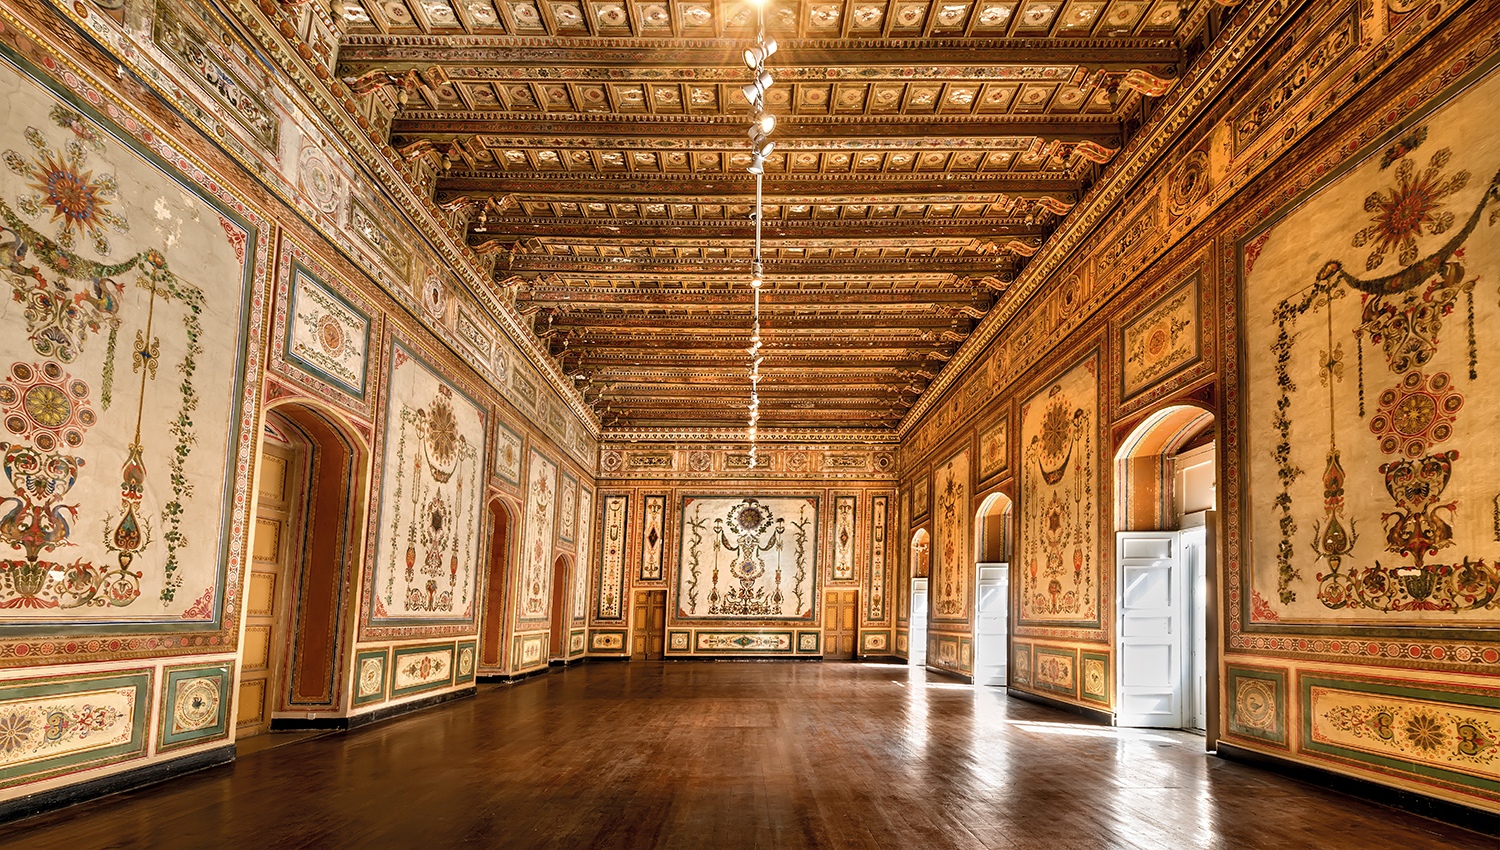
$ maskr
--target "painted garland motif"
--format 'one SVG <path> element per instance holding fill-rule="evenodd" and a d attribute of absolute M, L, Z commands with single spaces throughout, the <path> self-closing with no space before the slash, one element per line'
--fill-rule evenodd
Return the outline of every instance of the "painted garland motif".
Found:
<path fill-rule="evenodd" d="M 1023 435 L 1030 435 L 1023 444 L 1022 567 L 1021 614 L 1025 618 L 1058 620 L 1090 619 L 1098 615 L 1095 603 L 1095 504 L 1094 500 L 1096 359 L 1091 359 L 1022 407 Z M 1086 382 L 1091 396 L 1086 400 L 1077 397 Z"/>
<path fill-rule="evenodd" d="M 735 500 L 690 499 L 685 511 L 682 572 L 678 603 L 679 616 L 705 616 L 717 618 L 811 617 L 815 595 L 814 557 L 816 510 L 813 499 L 773 499 L 742 498 Z M 707 593 L 700 592 L 705 566 L 709 572 Z M 780 515 L 776 512 L 797 509 L 795 519 Z M 705 507 L 716 515 L 704 515 Z"/>
<path fill-rule="evenodd" d="M 120 188 L 115 176 L 90 167 L 90 157 L 107 153 L 103 136 L 75 112 L 56 105 L 48 117 L 69 136 L 59 149 L 40 128 L 27 126 L 22 134 L 31 151 L 6 150 L 0 157 L 9 171 L 27 181 L 13 205 L 0 199 L 0 271 L 24 317 L 31 354 L 0 369 L 0 460 L 10 490 L 0 497 L 0 542 L 13 553 L 0 561 L 0 609 L 126 608 L 139 600 L 146 569 L 159 570 L 159 603 L 170 608 L 181 585 L 182 552 L 190 539 L 182 519 L 195 490 L 184 469 L 200 437 L 192 416 L 200 401 L 195 378 L 201 347 L 204 292 L 171 272 L 164 252 L 153 248 L 115 262 L 89 259 L 81 253 L 80 242 L 101 258 L 113 252 L 109 233 L 128 233 L 128 221 L 113 209 Z M 61 554 L 78 543 L 80 507 L 68 497 L 86 476 L 109 472 L 89 469 L 82 451 L 101 412 L 122 401 L 135 409 L 126 456 L 118 471 L 117 506 L 89 536 L 100 534 L 112 564 Z M 181 399 L 165 425 L 175 444 L 166 456 L 149 457 L 142 439 L 148 389 L 158 378 L 164 348 L 158 330 L 174 319 L 183 326 L 182 358 L 167 368 Z M 140 324 L 128 345 L 131 379 L 118 399 L 115 372 L 120 329 L 127 314 Z M 104 345 L 103 368 L 96 378 L 76 374 L 79 358 L 92 345 Z M 27 219 L 52 225 L 50 238 L 28 223 Z M 157 553 L 150 568 L 141 563 L 149 553 Z"/>
<path fill-rule="evenodd" d="M 1364 278 L 1337 259 L 1325 261 L 1309 287 L 1278 302 L 1271 313 L 1276 335 L 1271 347 L 1277 396 L 1273 418 L 1280 535 L 1276 550 L 1278 597 L 1283 606 L 1294 603 L 1305 580 L 1296 556 L 1308 550 L 1315 556 L 1314 597 L 1325 609 L 1408 614 L 1478 611 L 1500 607 L 1500 569 L 1494 560 L 1459 548 L 1461 527 L 1483 523 L 1482 507 L 1460 497 L 1451 486 L 1465 465 L 1483 460 L 1453 446 L 1475 381 L 1480 378 L 1474 300 L 1479 278 L 1470 273 L 1465 247 L 1478 228 L 1493 226 L 1500 215 L 1500 172 L 1495 175 L 1468 209 L 1451 210 L 1456 197 L 1471 184 L 1471 172 L 1451 168 L 1452 149 L 1428 147 L 1428 127 L 1418 127 L 1389 148 L 1379 166 L 1388 182 L 1365 197 L 1366 225 L 1349 236 L 1349 246 L 1366 253 L 1363 272 L 1380 271 L 1394 254 L 1396 269 Z M 1325 455 L 1321 470 L 1322 509 L 1304 538 L 1293 488 L 1306 472 L 1294 449 L 1293 397 L 1301 390 L 1291 366 L 1312 356 L 1308 346 L 1317 346 L 1317 387 L 1310 388 L 1328 408 Z M 1370 471 L 1384 493 L 1375 550 L 1359 544 L 1372 534 L 1349 504 L 1351 476 L 1362 482 Z M 1352 376 L 1362 429 L 1340 428 L 1340 396 Z M 1372 442 L 1377 463 L 1347 468 L 1345 457 L 1360 438 Z M 1454 334 L 1466 337 L 1467 348 L 1456 356 L 1442 357 Z M 1357 323 L 1348 328 L 1340 320 L 1352 304 L 1358 311 Z M 1424 254 L 1419 243 L 1436 236 L 1447 236 Z M 1496 536 L 1500 540 L 1500 507 L 1495 508 Z"/>
<path fill-rule="evenodd" d="M 398 343 L 393 346 L 386 463 L 392 489 L 381 510 L 384 582 L 379 585 L 374 614 L 376 618 L 466 616 L 471 607 L 470 590 L 478 543 L 478 516 L 485 475 L 482 465 L 483 413 L 424 366 Z"/>

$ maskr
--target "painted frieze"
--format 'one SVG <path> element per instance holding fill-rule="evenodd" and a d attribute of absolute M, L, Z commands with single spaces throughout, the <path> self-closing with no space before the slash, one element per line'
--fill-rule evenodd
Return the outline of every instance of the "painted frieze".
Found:
<path fill-rule="evenodd" d="M 1098 355 L 1092 354 L 1054 381 L 1050 382 L 1023 403 L 1020 410 L 1020 495 L 1021 589 L 1019 595 L 1020 620 L 1036 622 L 1096 624 L 1099 616 L 1098 514 L 1097 497 L 1098 463 Z"/>
<path fill-rule="evenodd" d="M 813 619 L 817 588 L 817 541 L 818 501 L 817 497 L 685 496 L 683 502 L 683 527 L 676 596 L 676 615 L 679 619 L 750 620 Z"/>
<path fill-rule="evenodd" d="M 230 547 L 233 486 L 245 479 L 240 435 L 251 285 L 259 239 L 244 218 L 96 119 L 83 106 L 49 95 L 10 64 L 0 63 L 0 285 L 8 306 L 0 315 L 0 464 L 7 482 L 0 504 L 0 606 L 6 611 L 0 631 L 86 628 L 108 631 L 216 629 L 223 615 L 226 570 L 239 551 Z"/>
<path fill-rule="evenodd" d="M 639 576 L 642 581 L 659 581 L 663 579 L 663 566 L 665 547 L 665 525 L 666 497 L 661 495 L 646 495 L 643 501 L 643 522 L 641 548 L 641 562 Z"/>
<path fill-rule="evenodd" d="M 965 621 L 968 617 L 970 606 L 970 589 L 973 579 L 970 497 L 970 452 L 965 448 L 933 470 L 934 496 L 929 594 L 932 619 L 938 621 Z"/>
<path fill-rule="evenodd" d="M 1451 693 L 1399 682 L 1304 675 L 1299 678 L 1302 703 L 1302 750 L 1328 758 L 1382 770 L 1396 770 L 1424 775 L 1424 781 L 1471 791 L 1476 784 L 1492 790 L 1500 785 L 1500 701 L 1491 696 Z"/>
<path fill-rule="evenodd" d="M 547 622 L 552 577 L 553 531 L 557 504 L 558 469 L 555 463 L 534 448 L 530 453 L 525 501 L 524 540 L 521 552 L 521 567 L 517 592 L 517 615 L 520 620 L 530 622 Z"/>
<path fill-rule="evenodd" d="M 574 598 L 572 616 L 575 621 L 586 620 L 588 613 L 589 585 L 591 558 L 591 538 L 593 514 L 593 491 L 585 486 L 579 489 L 577 509 L 578 519 L 578 542 L 575 560 L 575 569 Z"/>
<path fill-rule="evenodd" d="M 383 442 L 383 475 L 374 527 L 375 553 L 372 592 L 372 625 L 437 623 L 470 620 L 473 614 L 484 492 L 483 454 L 486 425 L 484 409 L 433 370 L 408 345 L 392 339 Z"/>
<path fill-rule="evenodd" d="M 854 566 L 857 522 L 857 498 L 852 496 L 837 496 L 834 501 L 833 552 L 832 577 L 833 581 L 852 581 L 855 577 L 855 570 Z"/>
<path fill-rule="evenodd" d="M 141 757 L 145 753 L 153 674 L 149 669 L 105 673 L 0 682 L 0 788 Z"/>
<path fill-rule="evenodd" d="M 600 581 L 598 587 L 596 618 L 602 620 L 619 620 L 623 618 L 624 576 L 626 543 L 629 520 L 629 501 L 627 495 L 608 495 L 603 498 L 602 509 Z"/>
<path fill-rule="evenodd" d="M 1500 395 L 1491 379 L 1500 373 L 1500 351 L 1485 336 L 1500 320 L 1500 146 L 1492 139 L 1485 105 L 1500 99 L 1500 75 L 1491 74 L 1431 113 L 1417 117 L 1346 163 L 1341 172 L 1246 234 L 1239 244 L 1246 424 L 1243 452 L 1248 498 L 1251 586 L 1246 595 L 1253 623 L 1466 626 L 1493 625 L 1500 605 L 1500 465 L 1492 426 L 1500 417 Z"/>
<path fill-rule="evenodd" d="M 451 685 L 455 675 L 454 655 L 455 651 L 452 644 L 433 647 L 399 647 L 395 649 L 392 667 L 392 681 L 391 694 L 393 698 L 435 689 Z"/>

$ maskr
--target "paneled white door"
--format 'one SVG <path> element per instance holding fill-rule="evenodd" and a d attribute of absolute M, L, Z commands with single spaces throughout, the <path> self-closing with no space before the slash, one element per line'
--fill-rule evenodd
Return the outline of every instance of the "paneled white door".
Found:
<path fill-rule="evenodd" d="M 1174 531 L 1117 532 L 1118 664 L 1117 723 L 1122 726 L 1180 728 L 1185 724 L 1184 661 L 1186 618 L 1186 584 L 1181 562 L 1179 533 Z"/>

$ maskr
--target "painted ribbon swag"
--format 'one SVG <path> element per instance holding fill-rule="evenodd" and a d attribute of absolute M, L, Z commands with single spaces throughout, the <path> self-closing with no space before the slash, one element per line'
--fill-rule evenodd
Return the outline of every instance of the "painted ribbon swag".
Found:
<path fill-rule="evenodd" d="M 48 117 L 70 136 L 58 151 L 40 128 L 28 127 L 22 133 L 32 152 L 3 151 L 4 166 L 29 182 L 13 205 L 0 199 L 0 272 L 25 318 L 31 357 L 9 363 L 0 377 L 0 462 L 11 489 L 0 496 L 0 539 L 16 556 L 0 559 L 0 608 L 129 607 L 140 595 L 144 572 L 136 562 L 157 542 L 166 548 L 160 602 L 170 604 L 181 584 L 179 554 L 189 541 L 180 524 L 193 490 L 183 470 L 197 439 L 192 415 L 200 400 L 193 380 L 201 347 L 202 290 L 173 274 L 162 251 L 151 249 L 116 262 L 90 260 L 74 250 L 80 239 L 102 258 L 113 251 L 106 230 L 127 233 L 128 222 L 109 208 L 119 191 L 114 175 L 87 170 L 89 157 L 106 151 L 101 135 L 74 112 L 55 106 Z M 113 405 L 118 333 L 127 316 L 138 325 L 131 348 L 135 426 L 118 479 L 118 512 L 105 516 L 101 535 L 114 564 L 56 557 L 57 552 L 75 544 L 79 505 L 67 502 L 69 493 L 90 470 L 80 452 L 99 416 Z M 168 427 L 176 445 L 164 461 L 171 496 L 161 505 L 147 505 L 148 482 L 153 477 L 140 436 L 148 383 L 156 381 L 163 352 L 156 326 L 174 313 L 182 323 L 187 343 L 175 368 L 180 403 Z M 80 355 L 101 332 L 107 336 L 97 399 L 88 379 L 71 371 Z M 26 221 L 45 221 L 56 230 L 49 239 Z M 152 511 L 160 520 L 154 533 Z"/>
<path fill-rule="evenodd" d="M 1467 302 L 1467 379 L 1478 379 L 1473 298 L 1477 278 L 1467 277 L 1462 248 L 1489 207 L 1488 226 L 1500 218 L 1500 173 L 1494 177 L 1467 218 L 1460 219 L 1443 208 L 1471 179 L 1467 171 L 1444 173 L 1452 152 L 1440 148 L 1420 170 L 1409 156 L 1426 140 L 1426 128 L 1418 128 L 1386 152 L 1381 169 L 1395 165 L 1395 184 L 1389 191 L 1372 193 L 1363 204 L 1371 222 L 1352 237 L 1352 247 L 1369 249 L 1366 270 L 1378 269 L 1394 249 L 1401 267 L 1391 274 L 1360 279 L 1335 260 L 1324 264 L 1310 288 L 1278 304 L 1273 313 L 1278 328 L 1273 350 L 1278 397 L 1273 422 L 1279 438 L 1274 451 L 1281 488 L 1276 504 L 1279 513 L 1278 586 L 1282 603 L 1294 602 L 1300 573 L 1292 563 L 1297 525 L 1292 513 L 1291 486 L 1303 472 L 1292 460 L 1290 397 L 1297 389 L 1288 369 L 1299 338 L 1295 325 L 1304 316 L 1324 313 L 1319 379 L 1329 396 L 1329 443 L 1322 475 L 1323 517 L 1314 524 L 1311 546 L 1323 568 L 1316 573 L 1317 599 L 1327 608 L 1395 612 L 1476 610 L 1495 607 L 1500 589 L 1500 569 L 1483 559 L 1443 557 L 1456 543 L 1453 532 L 1463 506 L 1445 492 L 1461 460 L 1458 450 L 1441 447 L 1453 436 L 1466 397 L 1450 374 L 1429 368 L 1442 345 L 1440 337 L 1446 319 Z M 1333 414 L 1333 389 L 1345 377 L 1344 349 L 1335 336 L 1334 303 L 1349 297 L 1361 298 L 1358 325 L 1352 328 L 1357 356 L 1359 414 L 1386 461 L 1376 467 L 1391 506 L 1380 515 L 1388 559 L 1359 563 L 1353 553 L 1360 536 L 1356 520 L 1346 515 L 1347 471 L 1342 461 Z M 1385 363 L 1386 385 L 1376 394 L 1373 412 L 1365 408 L 1365 340 L 1377 348 Z M 1428 256 L 1419 257 L 1418 236 L 1454 234 Z"/>

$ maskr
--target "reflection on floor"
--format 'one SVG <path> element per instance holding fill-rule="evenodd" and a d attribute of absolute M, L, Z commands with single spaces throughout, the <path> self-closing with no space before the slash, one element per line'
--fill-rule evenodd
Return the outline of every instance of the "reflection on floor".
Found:
<path fill-rule="evenodd" d="M 238 759 L 319 737 L 336 733 L 330 730 L 310 730 L 306 731 L 290 731 L 270 732 L 236 741 L 236 752 Z"/>
<path fill-rule="evenodd" d="M 1048 850 L 1357 847 L 1369 850 L 1495 846 L 1488 838 L 1202 753 L 1203 738 L 1185 733 L 1096 727 L 1054 710 L 893 665 L 766 663 L 713 664 L 677 662 L 585 665 L 508 686 L 482 686 L 477 697 L 344 734 L 318 736 L 230 765 L 0 828 L 0 846 L 36 850 L 108 847 L 343 848 L 549 847 L 562 848 L 1044 848 Z"/>

